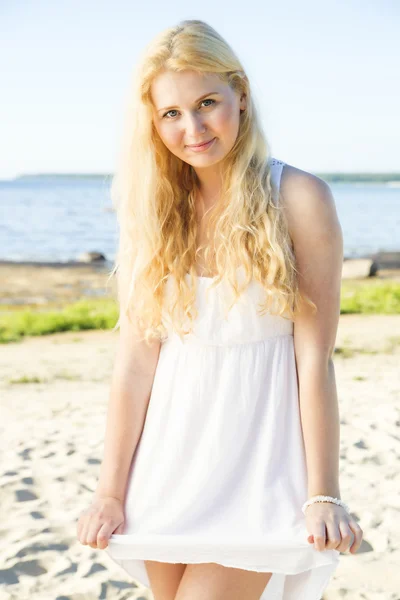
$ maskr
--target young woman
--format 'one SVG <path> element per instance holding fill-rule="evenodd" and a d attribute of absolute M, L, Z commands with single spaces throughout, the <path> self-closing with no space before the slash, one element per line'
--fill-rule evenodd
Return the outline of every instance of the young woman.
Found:
<path fill-rule="evenodd" d="M 339 313 L 342 260 L 342 234 L 330 188 L 320 178 L 270 157 L 247 77 L 235 53 L 215 30 L 202 21 L 191 20 L 162 32 L 146 49 L 136 72 L 129 109 L 128 136 L 113 185 L 121 234 L 116 267 L 120 307 L 119 338 L 111 387 L 103 461 L 93 503 L 79 518 L 77 532 L 80 543 L 107 550 L 111 557 L 136 579 L 150 588 L 156 600 L 319 600 L 344 551 L 356 552 L 361 543 L 362 531 L 340 498 L 338 475 L 339 449 L 339 420 L 333 356 Z"/>

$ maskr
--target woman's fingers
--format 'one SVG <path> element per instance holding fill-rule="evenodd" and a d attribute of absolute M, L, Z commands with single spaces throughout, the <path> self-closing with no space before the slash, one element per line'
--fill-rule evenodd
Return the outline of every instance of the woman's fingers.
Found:
<path fill-rule="evenodd" d="M 76 531 L 77 536 L 80 541 L 82 534 L 82 533 L 86 524 L 88 516 L 88 512 L 87 509 L 81 512 L 77 522 Z"/>
<path fill-rule="evenodd" d="M 334 504 L 322 503 L 317 503 L 309 507 L 306 516 L 306 524 L 309 534 L 306 541 L 314 544 L 315 549 L 322 551 L 326 549 L 334 549 L 340 552 L 345 552 L 349 549 L 351 553 L 355 554 L 361 545 L 363 536 L 363 532 L 361 528 L 352 516 L 341 507 Z"/>
<path fill-rule="evenodd" d="M 124 520 L 115 530 L 113 533 L 118 534 L 123 534 L 124 532 Z"/>
<path fill-rule="evenodd" d="M 350 552 L 354 554 L 355 553 L 356 553 L 361 545 L 363 536 L 363 532 L 361 528 L 355 520 L 351 519 L 348 524 L 349 527 L 354 534 L 355 538 L 350 548 Z"/>
<path fill-rule="evenodd" d="M 102 525 L 99 530 L 97 536 L 97 547 L 100 549 L 104 549 L 108 546 L 108 542 L 109 538 L 112 533 L 114 528 L 116 527 L 111 524 L 112 523 L 107 522 Z"/>
<path fill-rule="evenodd" d="M 349 522 L 341 521 L 339 523 L 331 522 L 327 522 L 323 525 L 319 524 L 315 526 L 314 531 L 308 538 L 309 542 L 313 536 L 315 548 L 320 551 L 327 549 L 335 549 L 340 552 L 346 552 L 348 549 L 352 554 L 356 553 L 360 546 L 362 541 L 363 534 L 362 530 L 355 521 L 351 520 Z"/>
<path fill-rule="evenodd" d="M 325 549 L 326 537 L 325 523 L 324 522 L 320 522 L 315 525 L 313 533 L 314 540 L 314 544 L 315 548 L 319 551 L 323 551 Z"/>
<path fill-rule="evenodd" d="M 348 522 L 340 521 L 339 524 L 339 530 L 341 537 L 341 543 L 336 549 L 341 552 L 346 552 L 350 547 L 354 541 L 355 537 L 349 526 Z"/>
<path fill-rule="evenodd" d="M 123 533 L 124 521 L 125 522 L 122 503 L 114 498 L 103 498 L 95 501 L 87 510 L 82 512 L 77 525 L 77 533 L 80 543 L 87 545 L 95 549 L 105 549 L 108 545 L 108 539 L 115 529 L 117 533 Z"/>
<path fill-rule="evenodd" d="M 341 536 L 339 528 L 338 523 L 334 522 L 327 522 L 326 525 L 327 532 L 327 536 L 326 549 L 335 549 L 337 550 L 341 543 Z"/>
<path fill-rule="evenodd" d="M 97 543 L 99 531 L 103 526 L 103 523 L 98 516 L 94 516 L 91 520 L 87 536 L 87 542 L 90 547 L 97 549 L 98 547 L 98 541 Z"/>
<path fill-rule="evenodd" d="M 81 526 L 79 538 L 80 543 L 84 544 L 82 545 L 87 545 L 87 537 L 89 525 L 89 521 L 90 517 L 86 517 Z"/>

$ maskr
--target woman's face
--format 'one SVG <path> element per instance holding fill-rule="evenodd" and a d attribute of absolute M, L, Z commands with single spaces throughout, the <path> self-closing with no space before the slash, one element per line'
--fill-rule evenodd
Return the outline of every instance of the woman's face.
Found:
<path fill-rule="evenodd" d="M 193 71 L 174 72 L 165 70 L 155 78 L 151 86 L 151 95 L 153 106 L 153 123 L 163 143 L 173 154 L 194 167 L 206 167 L 216 164 L 226 156 L 235 143 L 239 131 L 240 111 L 246 108 L 246 96 L 241 98 L 229 85 L 223 82 L 214 74 L 199 74 Z M 189 147 L 195 144 L 212 141 L 211 144 L 202 149 Z"/>

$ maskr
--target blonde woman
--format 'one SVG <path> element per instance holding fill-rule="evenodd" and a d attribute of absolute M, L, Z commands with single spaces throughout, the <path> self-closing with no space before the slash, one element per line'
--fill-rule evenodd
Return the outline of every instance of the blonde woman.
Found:
<path fill-rule="evenodd" d="M 90 507 L 79 517 L 77 531 L 80 543 L 106 550 L 133 578 L 150 588 L 155 600 L 319 600 L 344 551 L 357 552 L 363 533 L 340 496 L 338 476 L 339 422 L 333 355 L 339 315 L 342 256 L 342 234 L 330 188 L 322 179 L 271 157 L 245 71 L 232 49 L 214 29 L 202 21 L 190 20 L 162 32 L 146 47 L 136 71 L 128 109 L 127 133 L 113 187 L 120 229 L 116 268 L 120 308 L 119 333 L 107 420 L 104 454 L 96 492 Z"/>

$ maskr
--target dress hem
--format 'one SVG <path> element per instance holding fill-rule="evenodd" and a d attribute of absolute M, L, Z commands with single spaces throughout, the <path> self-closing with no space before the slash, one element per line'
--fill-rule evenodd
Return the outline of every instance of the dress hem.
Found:
<path fill-rule="evenodd" d="M 176 564 L 182 564 L 217 563 L 223 566 L 261 572 L 271 572 L 286 575 L 296 575 L 305 571 L 322 566 L 337 563 L 340 559 L 340 552 L 335 549 L 319 551 L 308 543 L 304 544 L 267 543 L 250 545 L 242 542 L 235 547 L 231 542 L 227 544 L 215 544 L 191 540 L 185 544 L 181 541 L 177 544 L 176 536 L 163 536 L 163 541 L 146 536 L 146 539 L 137 535 L 118 535 L 114 534 L 110 537 L 107 552 L 115 562 L 129 560 L 151 560 Z"/>

